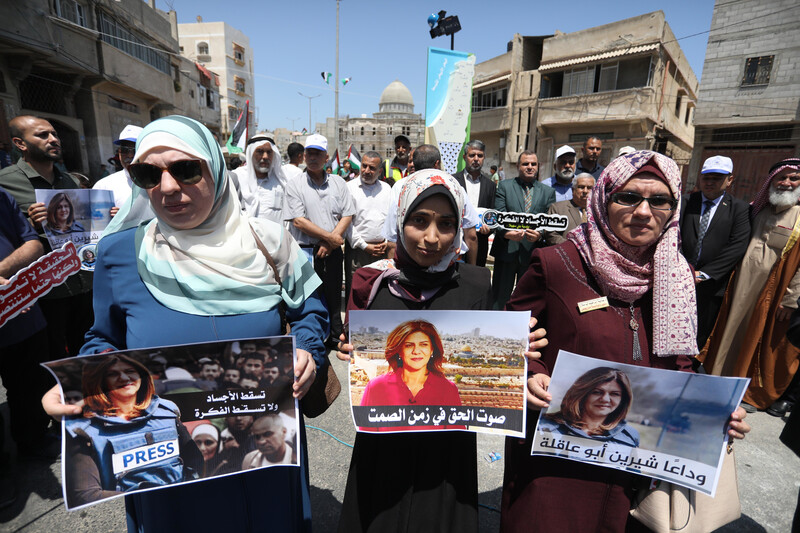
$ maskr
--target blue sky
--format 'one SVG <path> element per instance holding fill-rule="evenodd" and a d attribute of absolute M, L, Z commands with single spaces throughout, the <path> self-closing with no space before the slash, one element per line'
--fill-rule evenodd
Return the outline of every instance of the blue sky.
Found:
<path fill-rule="evenodd" d="M 352 81 L 339 93 L 340 116 L 370 114 L 378 110 L 378 100 L 383 89 L 397 78 L 412 91 L 417 113 L 424 113 L 427 47 L 449 48 L 449 37 L 430 38 L 427 16 L 444 9 L 448 15 L 458 15 L 462 29 L 455 37 L 455 49 L 475 53 L 478 63 L 504 53 L 508 42 L 516 32 L 525 35 L 548 35 L 556 31 L 573 32 L 662 9 L 696 75 L 700 80 L 708 37 L 707 33 L 692 37 L 686 37 L 710 30 L 714 0 L 660 2 L 643 0 L 553 2 L 506 0 L 497 3 L 460 0 L 389 2 L 385 0 L 342 0 L 340 4 L 340 78 L 351 77 Z M 322 95 L 311 102 L 312 123 L 321 122 L 334 114 L 334 92 L 321 80 L 320 71 L 335 71 L 336 0 L 308 0 L 304 2 L 191 0 L 157 0 L 157 7 L 164 10 L 176 9 L 179 23 L 194 22 L 199 14 L 205 22 L 224 21 L 248 35 L 255 59 L 255 97 L 260 128 L 267 129 L 282 127 L 300 129 L 308 124 L 308 99 L 299 95 L 298 91 L 308 96 Z"/>

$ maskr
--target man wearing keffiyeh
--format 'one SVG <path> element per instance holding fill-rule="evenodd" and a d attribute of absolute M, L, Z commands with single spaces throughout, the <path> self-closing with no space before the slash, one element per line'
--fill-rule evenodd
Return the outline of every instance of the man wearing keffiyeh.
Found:
<path fill-rule="evenodd" d="M 798 368 L 800 351 L 786 340 L 786 333 L 792 311 L 797 308 L 800 295 L 800 246 L 798 242 L 800 235 L 800 159 L 790 158 L 775 164 L 751 205 L 751 238 L 746 253 L 737 268 L 724 299 L 723 306 L 713 332 L 700 358 L 708 372 L 716 375 L 750 377 L 751 383 L 743 400 L 748 404 L 763 409 L 768 408 L 785 391 Z"/>

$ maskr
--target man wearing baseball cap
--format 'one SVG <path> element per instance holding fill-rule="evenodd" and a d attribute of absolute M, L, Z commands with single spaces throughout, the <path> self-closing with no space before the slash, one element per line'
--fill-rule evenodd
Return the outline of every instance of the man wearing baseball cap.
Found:
<path fill-rule="evenodd" d="M 133 125 L 128 125 L 123 128 L 118 139 L 112 143 L 117 146 L 116 150 L 119 160 L 123 167 L 121 171 L 112 174 L 106 177 L 101 179 L 94 185 L 93 189 L 100 190 L 111 190 L 114 196 L 114 208 L 111 209 L 111 215 L 114 216 L 121 206 L 130 196 L 132 188 L 132 183 L 128 170 L 134 156 L 136 141 L 143 128 Z"/>
<path fill-rule="evenodd" d="M 682 239 L 682 252 L 687 261 L 694 266 L 698 313 L 698 347 L 702 348 L 711 332 L 717 317 L 731 272 L 746 251 L 750 236 L 749 205 L 742 200 L 732 197 L 727 191 L 734 179 L 732 159 L 722 156 L 713 156 L 705 161 L 699 177 L 699 190 L 684 198 L 680 220 Z"/>
<path fill-rule="evenodd" d="M 567 145 L 564 145 L 556 150 L 554 166 L 555 174 L 552 176 L 542 181 L 542 183 L 556 190 L 556 201 L 563 201 L 572 199 L 573 195 L 572 181 L 575 175 L 576 153 L 574 149 Z"/>
<path fill-rule="evenodd" d="M 355 211 L 353 200 L 344 180 L 339 176 L 327 174 L 324 168 L 328 158 L 327 149 L 327 140 L 323 135 L 313 134 L 306 139 L 304 154 L 306 166 L 305 172 L 286 184 L 286 202 L 284 208 L 284 219 L 290 223 L 290 231 L 300 246 L 313 256 L 314 269 L 323 281 L 323 288 L 330 316 L 331 330 L 327 346 L 334 348 L 343 329 L 341 317 L 341 296 L 343 273 L 343 251 L 344 235 L 350 224 Z"/>

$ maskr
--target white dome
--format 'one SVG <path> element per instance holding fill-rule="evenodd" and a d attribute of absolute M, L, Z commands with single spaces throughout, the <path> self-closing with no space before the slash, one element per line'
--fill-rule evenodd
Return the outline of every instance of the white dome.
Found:
<path fill-rule="evenodd" d="M 386 87 L 382 93 L 380 98 L 379 105 L 382 106 L 386 104 L 397 104 L 410 105 L 413 109 L 414 102 L 410 91 L 403 83 L 398 80 L 395 80 Z"/>

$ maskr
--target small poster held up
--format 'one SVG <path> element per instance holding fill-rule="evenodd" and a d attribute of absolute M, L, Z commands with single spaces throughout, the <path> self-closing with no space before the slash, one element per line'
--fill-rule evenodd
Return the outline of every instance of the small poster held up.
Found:
<path fill-rule="evenodd" d="M 103 231 L 111 220 L 110 209 L 114 207 L 113 192 L 106 190 L 80 189 L 36 189 L 36 201 L 46 204 L 48 216 L 42 225 L 52 249 L 60 248 L 66 242 L 73 242 L 77 249 L 77 254 L 81 261 L 81 269 L 93 271 L 96 259 L 96 244 L 100 239 Z"/>
<path fill-rule="evenodd" d="M 120 351 L 60 360 L 43 364 L 58 380 L 65 403 L 82 406 L 82 415 L 64 418 L 62 429 L 62 472 L 64 501 L 68 510 L 77 509 L 116 497 L 224 476 L 238 474 L 250 469 L 280 466 L 298 467 L 303 446 L 300 441 L 298 404 L 292 395 L 295 355 L 294 336 L 267 338 Z"/>
<path fill-rule="evenodd" d="M 629 365 L 582 356 L 561 350 L 554 367 L 548 391 L 552 396 L 550 407 L 541 411 L 533 443 L 531 454 L 553 456 L 642 475 L 676 484 L 713 497 L 716 491 L 725 451 L 729 418 L 740 403 L 749 383 L 748 378 L 731 378 Z"/>
<path fill-rule="evenodd" d="M 357 431 L 370 432 L 461 430 L 505 435 L 524 436 L 525 418 L 525 381 L 527 362 L 523 353 L 527 351 L 530 313 L 489 311 L 350 311 L 350 343 L 354 346 L 350 368 L 350 395 L 353 418 Z"/>

